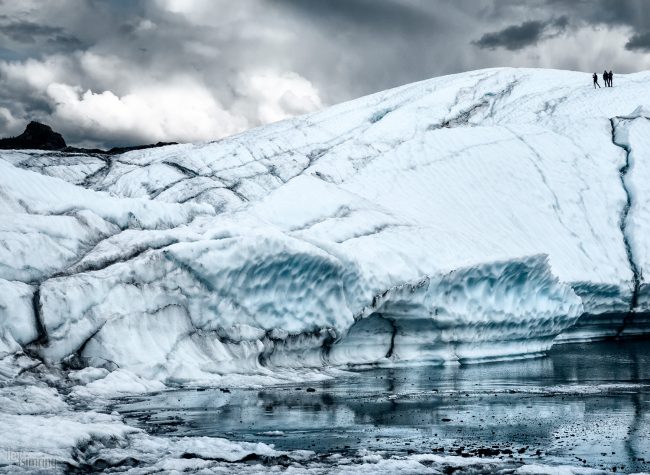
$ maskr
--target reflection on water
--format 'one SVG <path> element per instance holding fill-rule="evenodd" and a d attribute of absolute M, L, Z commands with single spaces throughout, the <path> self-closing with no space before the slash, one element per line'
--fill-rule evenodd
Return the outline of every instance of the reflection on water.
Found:
<path fill-rule="evenodd" d="M 450 367 L 418 367 L 366 370 L 352 376 L 318 384 L 277 387 L 260 390 L 185 390 L 159 394 L 143 399 L 122 400 L 116 407 L 131 423 L 161 434 L 218 436 L 241 440 L 272 443 L 279 449 L 309 449 L 321 452 L 356 450 L 362 448 L 395 452 L 443 450 L 447 452 L 476 454 L 478 450 L 497 449 L 501 457 L 530 458 L 551 462 L 577 464 L 628 471 L 650 470 L 650 341 L 558 346 L 545 358 L 505 363 Z"/>

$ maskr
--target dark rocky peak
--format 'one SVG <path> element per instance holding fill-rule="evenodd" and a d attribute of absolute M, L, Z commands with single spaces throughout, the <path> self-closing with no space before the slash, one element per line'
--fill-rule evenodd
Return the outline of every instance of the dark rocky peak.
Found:
<path fill-rule="evenodd" d="M 22 149 L 53 150 L 68 153 L 80 153 L 110 155 L 115 155 L 134 150 L 159 147 L 176 144 L 176 142 L 159 142 L 155 144 L 151 144 L 121 147 L 114 147 L 109 150 L 80 148 L 67 146 L 65 141 L 61 134 L 55 132 L 47 125 L 38 122 L 32 121 L 27 126 L 24 132 L 20 135 L 15 137 L 0 139 L 0 149 Z"/>
<path fill-rule="evenodd" d="M 27 126 L 24 132 L 19 136 L 10 138 L 0 139 L 0 149 L 30 149 L 53 150 L 60 150 L 65 149 L 67 145 L 62 135 L 54 131 L 47 125 L 32 121 Z"/>

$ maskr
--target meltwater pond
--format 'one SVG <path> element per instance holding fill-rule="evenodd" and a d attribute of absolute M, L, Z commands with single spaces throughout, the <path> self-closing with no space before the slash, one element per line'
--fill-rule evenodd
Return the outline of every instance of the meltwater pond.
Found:
<path fill-rule="evenodd" d="M 536 463 L 577 465 L 629 473 L 650 470 L 650 341 L 630 341 L 557 346 L 544 358 L 512 362 L 454 367 L 415 367 L 363 370 L 341 378 L 320 383 L 244 390 L 238 389 L 177 390 L 144 397 L 116 401 L 115 408 L 130 423 L 157 434 L 225 437 L 234 440 L 264 442 L 283 450 L 306 449 L 325 454 L 353 454 L 362 449 L 399 454 L 432 452 L 465 457 L 485 456 Z"/>

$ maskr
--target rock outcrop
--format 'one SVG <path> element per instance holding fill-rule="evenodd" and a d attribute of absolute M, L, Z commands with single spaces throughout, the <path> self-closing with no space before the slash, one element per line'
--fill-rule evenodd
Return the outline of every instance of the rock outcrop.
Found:
<path fill-rule="evenodd" d="M 51 150 L 60 150 L 64 149 L 68 146 L 61 134 L 54 132 L 50 126 L 38 122 L 32 121 L 27 126 L 24 132 L 20 135 L 15 137 L 0 139 L 0 149 L 28 149 Z"/>

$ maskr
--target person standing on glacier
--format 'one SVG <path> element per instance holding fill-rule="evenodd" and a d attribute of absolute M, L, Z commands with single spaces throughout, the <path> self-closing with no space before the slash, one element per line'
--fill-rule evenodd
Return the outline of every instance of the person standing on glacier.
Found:
<path fill-rule="evenodd" d="M 610 70 L 608 74 L 609 87 L 613 87 L 613 72 Z"/>
<path fill-rule="evenodd" d="M 599 89 L 601 87 L 599 83 L 598 82 L 598 77 L 597 73 L 593 73 L 593 81 L 594 89 L 595 89 L 597 85 Z"/>

